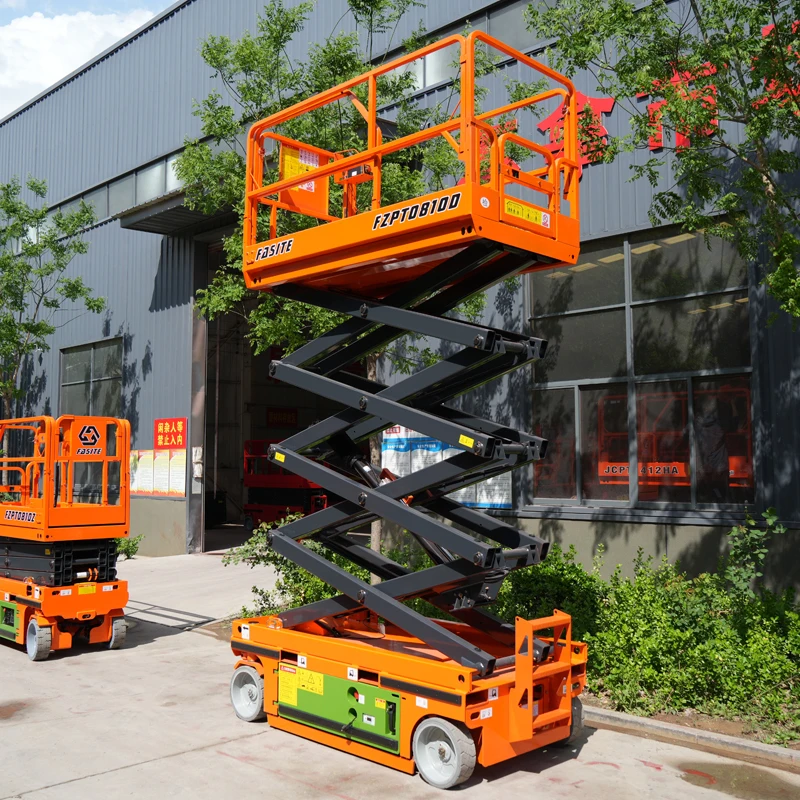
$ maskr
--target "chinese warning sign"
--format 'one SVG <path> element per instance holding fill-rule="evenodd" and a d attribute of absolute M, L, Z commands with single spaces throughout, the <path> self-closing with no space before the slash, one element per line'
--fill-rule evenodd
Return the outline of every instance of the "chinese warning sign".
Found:
<path fill-rule="evenodd" d="M 162 449 L 185 448 L 187 442 L 186 438 L 187 422 L 186 418 L 170 418 L 166 419 L 156 419 L 154 422 L 154 432 L 153 443 L 155 449 Z"/>

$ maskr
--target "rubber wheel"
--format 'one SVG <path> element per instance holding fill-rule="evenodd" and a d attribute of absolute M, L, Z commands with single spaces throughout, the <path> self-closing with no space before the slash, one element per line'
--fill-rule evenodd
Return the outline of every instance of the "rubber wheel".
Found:
<path fill-rule="evenodd" d="M 476 750 L 474 741 L 468 730 L 462 726 L 438 717 L 424 719 L 418 726 L 413 737 L 413 755 L 416 766 L 421 776 L 428 784 L 441 789 L 451 788 L 468 780 L 473 773 L 476 762 Z"/>
<path fill-rule="evenodd" d="M 35 619 L 31 619 L 28 626 L 26 634 L 26 648 L 29 658 L 33 661 L 43 661 L 47 659 L 50 653 L 52 645 L 52 633 L 50 627 L 42 627 L 37 623 Z"/>
<path fill-rule="evenodd" d="M 555 744 L 559 746 L 566 746 L 572 743 L 582 734 L 584 727 L 584 712 L 583 705 L 580 699 L 576 697 L 571 700 L 571 720 L 569 734 L 565 739 L 561 740 Z"/>
<path fill-rule="evenodd" d="M 127 632 L 127 625 L 124 617 L 113 618 L 112 625 L 111 637 L 108 643 L 108 649 L 113 650 L 121 648 L 125 643 Z"/>
<path fill-rule="evenodd" d="M 230 698 L 236 715 L 241 719 L 248 722 L 263 720 L 266 716 L 264 709 L 264 683 L 263 678 L 254 667 L 244 666 L 239 666 L 233 673 L 230 684 Z"/>
<path fill-rule="evenodd" d="M 247 533 L 252 533 L 254 529 L 254 520 L 250 517 L 244 517 L 244 528 Z"/>

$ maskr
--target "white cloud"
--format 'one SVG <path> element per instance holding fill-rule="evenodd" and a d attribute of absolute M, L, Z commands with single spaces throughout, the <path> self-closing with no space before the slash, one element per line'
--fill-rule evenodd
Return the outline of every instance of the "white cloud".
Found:
<path fill-rule="evenodd" d="M 26 5 L 26 0 L 0 0 L 0 8 L 8 8 L 17 9 L 22 8 Z"/>
<path fill-rule="evenodd" d="M 154 15 L 147 9 L 137 9 L 124 13 L 95 14 L 90 12 L 46 16 L 39 12 L 14 19 L 8 24 L 0 27 L 0 118 L 17 108 L 144 23 Z M 0 6 L 23 2 L 25 0 L 0 0 Z"/>

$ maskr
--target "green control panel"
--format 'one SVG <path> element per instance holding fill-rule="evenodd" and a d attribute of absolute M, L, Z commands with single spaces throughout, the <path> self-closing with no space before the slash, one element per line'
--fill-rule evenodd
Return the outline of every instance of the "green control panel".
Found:
<path fill-rule="evenodd" d="M 0 638 L 9 639 L 14 640 L 16 637 L 19 625 L 19 612 L 16 604 L 0 599 Z"/>
<path fill-rule="evenodd" d="M 279 716 L 394 753 L 399 752 L 399 726 L 400 694 L 358 680 L 355 669 L 351 680 L 334 677 L 302 667 L 295 663 L 281 662 L 278 667 L 278 698 Z"/>

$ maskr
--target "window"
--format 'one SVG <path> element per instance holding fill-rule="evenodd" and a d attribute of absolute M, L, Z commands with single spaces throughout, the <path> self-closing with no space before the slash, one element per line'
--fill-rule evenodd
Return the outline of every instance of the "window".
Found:
<path fill-rule="evenodd" d="M 545 458 L 535 462 L 534 473 L 534 490 L 536 496 L 552 498 L 576 498 L 575 473 L 575 418 L 574 393 L 572 389 L 555 389 L 534 392 L 533 401 L 534 434 L 548 440 L 548 447 Z"/>
<path fill-rule="evenodd" d="M 546 355 L 534 368 L 533 412 L 535 433 L 549 440 L 548 454 L 532 469 L 535 503 L 653 508 L 665 505 L 699 509 L 754 502 L 750 346 L 746 265 L 728 242 L 667 229 L 634 234 L 626 241 L 612 240 L 585 245 L 577 265 L 533 272 L 530 277 L 533 334 L 549 340 Z"/>
<path fill-rule="evenodd" d="M 93 415 L 115 417 L 121 416 L 122 406 L 122 339 L 112 339 L 61 351 L 61 381 L 60 414 Z"/>
<path fill-rule="evenodd" d="M 537 43 L 535 36 L 528 30 L 524 16 L 524 10 L 528 3 L 515 3 L 510 6 L 491 12 L 489 19 L 489 33 L 504 43 L 522 52 L 530 51 Z"/>
<path fill-rule="evenodd" d="M 634 366 L 637 375 L 750 366 L 750 352 L 747 297 L 745 290 L 728 294 L 706 295 L 700 298 L 654 303 L 633 307 Z"/>

